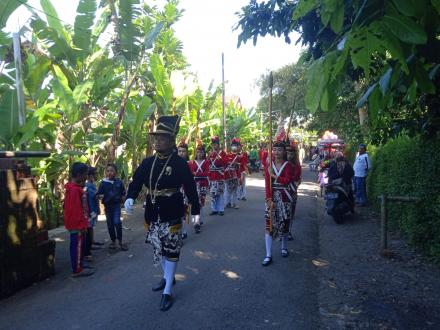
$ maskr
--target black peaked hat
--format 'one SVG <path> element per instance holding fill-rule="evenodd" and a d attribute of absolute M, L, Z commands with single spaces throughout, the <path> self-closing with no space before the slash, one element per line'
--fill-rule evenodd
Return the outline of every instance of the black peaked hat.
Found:
<path fill-rule="evenodd" d="M 159 117 L 157 122 L 156 127 L 154 132 L 150 132 L 149 134 L 153 135 L 157 135 L 161 134 L 168 135 L 175 137 L 177 136 L 179 129 L 180 120 L 180 116 L 176 115 L 172 116 L 163 116 Z"/>

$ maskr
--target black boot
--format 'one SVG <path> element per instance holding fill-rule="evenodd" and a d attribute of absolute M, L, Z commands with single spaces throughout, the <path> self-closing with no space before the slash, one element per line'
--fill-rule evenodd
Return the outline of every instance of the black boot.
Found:
<path fill-rule="evenodd" d="M 173 304 L 173 300 L 172 296 L 167 294 L 163 294 L 162 297 L 160 304 L 160 309 L 161 311 L 165 311 L 169 310 L 172 306 Z"/>

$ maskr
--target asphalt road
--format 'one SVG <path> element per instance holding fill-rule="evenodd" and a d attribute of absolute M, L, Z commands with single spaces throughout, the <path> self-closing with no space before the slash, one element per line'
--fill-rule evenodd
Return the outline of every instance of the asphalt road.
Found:
<path fill-rule="evenodd" d="M 62 233 L 57 236 L 57 273 L 54 277 L 23 290 L 11 297 L 0 301 L 0 329 L 169 329 L 254 329 L 258 328 L 291 329 L 319 329 L 318 292 L 319 288 L 318 277 L 313 261 L 319 252 L 316 196 L 316 186 L 312 175 L 304 169 L 303 182 L 300 188 L 294 231 L 294 240 L 288 243 L 290 257 L 281 259 L 279 242 L 274 242 L 273 250 L 274 262 L 267 268 L 260 266 L 265 253 L 263 212 L 264 182 L 259 174 L 248 178 L 248 200 L 240 203 L 240 210 L 227 209 L 225 216 L 205 216 L 205 223 L 202 234 L 196 235 L 191 231 L 185 242 L 177 272 L 177 283 L 174 288 L 175 303 L 171 310 L 164 312 L 159 311 L 160 293 L 151 291 L 151 286 L 161 278 L 161 268 L 152 267 L 152 248 L 144 243 L 144 235 L 142 209 L 138 208 L 134 215 L 124 220 L 124 235 L 130 247 L 129 251 L 113 253 L 106 249 L 94 251 L 96 272 L 91 278 L 70 278 L 67 235 Z M 97 239 L 107 239 L 105 223 L 101 221 L 97 228 Z"/>

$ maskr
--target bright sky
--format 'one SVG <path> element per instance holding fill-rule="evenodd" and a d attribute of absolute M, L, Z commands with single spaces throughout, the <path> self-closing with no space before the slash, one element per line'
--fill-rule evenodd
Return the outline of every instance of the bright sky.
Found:
<path fill-rule="evenodd" d="M 256 46 L 254 47 L 251 40 L 237 49 L 237 43 L 238 31 L 233 32 L 232 28 L 238 20 L 235 14 L 244 6 L 249 3 L 249 0 L 181 0 L 181 7 L 185 9 L 183 16 L 175 27 L 178 37 L 183 41 L 185 54 L 193 71 L 197 73 L 201 86 L 207 88 L 212 78 L 216 84 L 221 84 L 221 52 L 225 53 L 225 79 L 227 83 L 225 88 L 227 96 L 239 96 L 244 106 L 254 106 L 259 98 L 259 90 L 255 86 L 256 79 L 268 70 L 273 70 L 298 60 L 300 50 L 299 46 L 285 44 L 284 38 L 275 38 L 269 37 L 259 38 Z M 292 36 L 292 41 L 298 38 Z"/>
<path fill-rule="evenodd" d="M 255 85 L 256 79 L 262 74 L 269 70 L 274 70 L 297 60 L 299 56 L 300 46 L 286 44 L 283 38 L 275 38 L 269 37 L 259 38 L 255 48 L 251 41 L 237 49 L 237 41 L 238 31 L 233 32 L 232 28 L 238 20 L 236 13 L 250 1 L 248 0 L 180 0 L 180 7 L 185 9 L 183 16 L 179 22 L 174 26 L 178 37 L 183 42 L 185 55 L 191 66 L 190 70 L 197 74 L 199 82 L 205 91 L 213 79 L 215 84 L 221 84 L 221 52 L 225 54 L 226 97 L 239 96 L 244 107 L 254 106 L 259 98 L 259 92 Z M 52 0 L 62 20 L 68 23 L 73 23 L 78 0 Z M 9 28 L 18 23 L 23 25 L 29 16 L 26 9 L 22 8 L 14 13 L 8 23 Z M 29 4 L 37 8 L 41 8 L 38 0 L 28 0 Z M 297 36 L 291 36 L 291 40 L 296 40 Z"/>

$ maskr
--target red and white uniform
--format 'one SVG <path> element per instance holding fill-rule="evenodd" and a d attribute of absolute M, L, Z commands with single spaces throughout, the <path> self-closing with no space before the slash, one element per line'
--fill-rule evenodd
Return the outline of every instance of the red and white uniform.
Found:
<path fill-rule="evenodd" d="M 224 192 L 225 168 L 227 164 L 227 154 L 223 151 L 218 152 L 211 151 L 207 158 L 209 162 L 209 173 L 208 175 L 210 190 L 211 197 L 214 198 L 218 196 Z"/>
<path fill-rule="evenodd" d="M 242 199 L 246 199 L 246 175 L 248 172 L 248 164 L 249 160 L 247 152 L 242 152 L 240 155 L 240 167 L 238 173 L 239 181 L 238 196 L 237 196 L 239 200 Z"/>
<path fill-rule="evenodd" d="M 265 215 L 266 225 L 266 230 L 271 233 L 273 237 L 277 237 L 279 234 L 288 233 L 289 225 L 291 219 L 292 205 L 294 197 L 290 185 L 295 175 L 295 170 L 293 166 L 290 162 L 286 161 L 277 169 L 274 162 L 272 165 L 272 170 L 277 178 L 275 179 L 270 176 L 268 168 L 265 168 L 265 191 L 266 199 L 271 198 L 273 202 L 272 215 L 272 224 L 270 224 L 270 209 L 268 204 L 266 202 L 266 211 Z M 270 181 L 272 181 L 272 189 L 270 189 Z"/>
<path fill-rule="evenodd" d="M 263 171 L 266 167 L 268 162 L 268 150 L 264 148 L 265 149 L 260 149 L 259 153 L 260 165 L 263 169 Z"/>
<path fill-rule="evenodd" d="M 226 185 L 227 189 L 225 192 L 226 205 L 229 207 L 235 207 L 237 203 L 239 182 L 241 174 L 240 169 L 240 160 L 241 156 L 237 153 L 232 152 L 228 154 L 228 162 L 225 173 Z"/>
<path fill-rule="evenodd" d="M 247 152 L 242 152 L 240 155 L 240 176 L 242 172 L 243 173 L 247 173 L 248 169 L 248 165 L 249 159 Z"/>
<path fill-rule="evenodd" d="M 300 163 L 294 164 L 291 163 L 293 168 L 293 175 L 292 180 L 289 185 L 290 189 L 293 199 L 292 204 L 291 219 L 293 220 L 296 208 L 297 198 L 298 183 L 301 181 L 302 169 Z"/>
<path fill-rule="evenodd" d="M 205 203 L 206 196 L 208 191 L 209 183 L 208 178 L 210 170 L 210 164 L 208 158 L 203 160 L 193 160 L 189 162 L 189 166 L 192 173 L 193 173 L 196 184 L 198 194 L 201 207 L 203 207 Z"/>
<path fill-rule="evenodd" d="M 240 170 L 240 161 L 241 157 L 239 154 L 233 153 L 232 152 L 227 154 L 227 165 L 225 171 L 225 180 L 230 180 L 240 178 L 241 173 Z"/>

